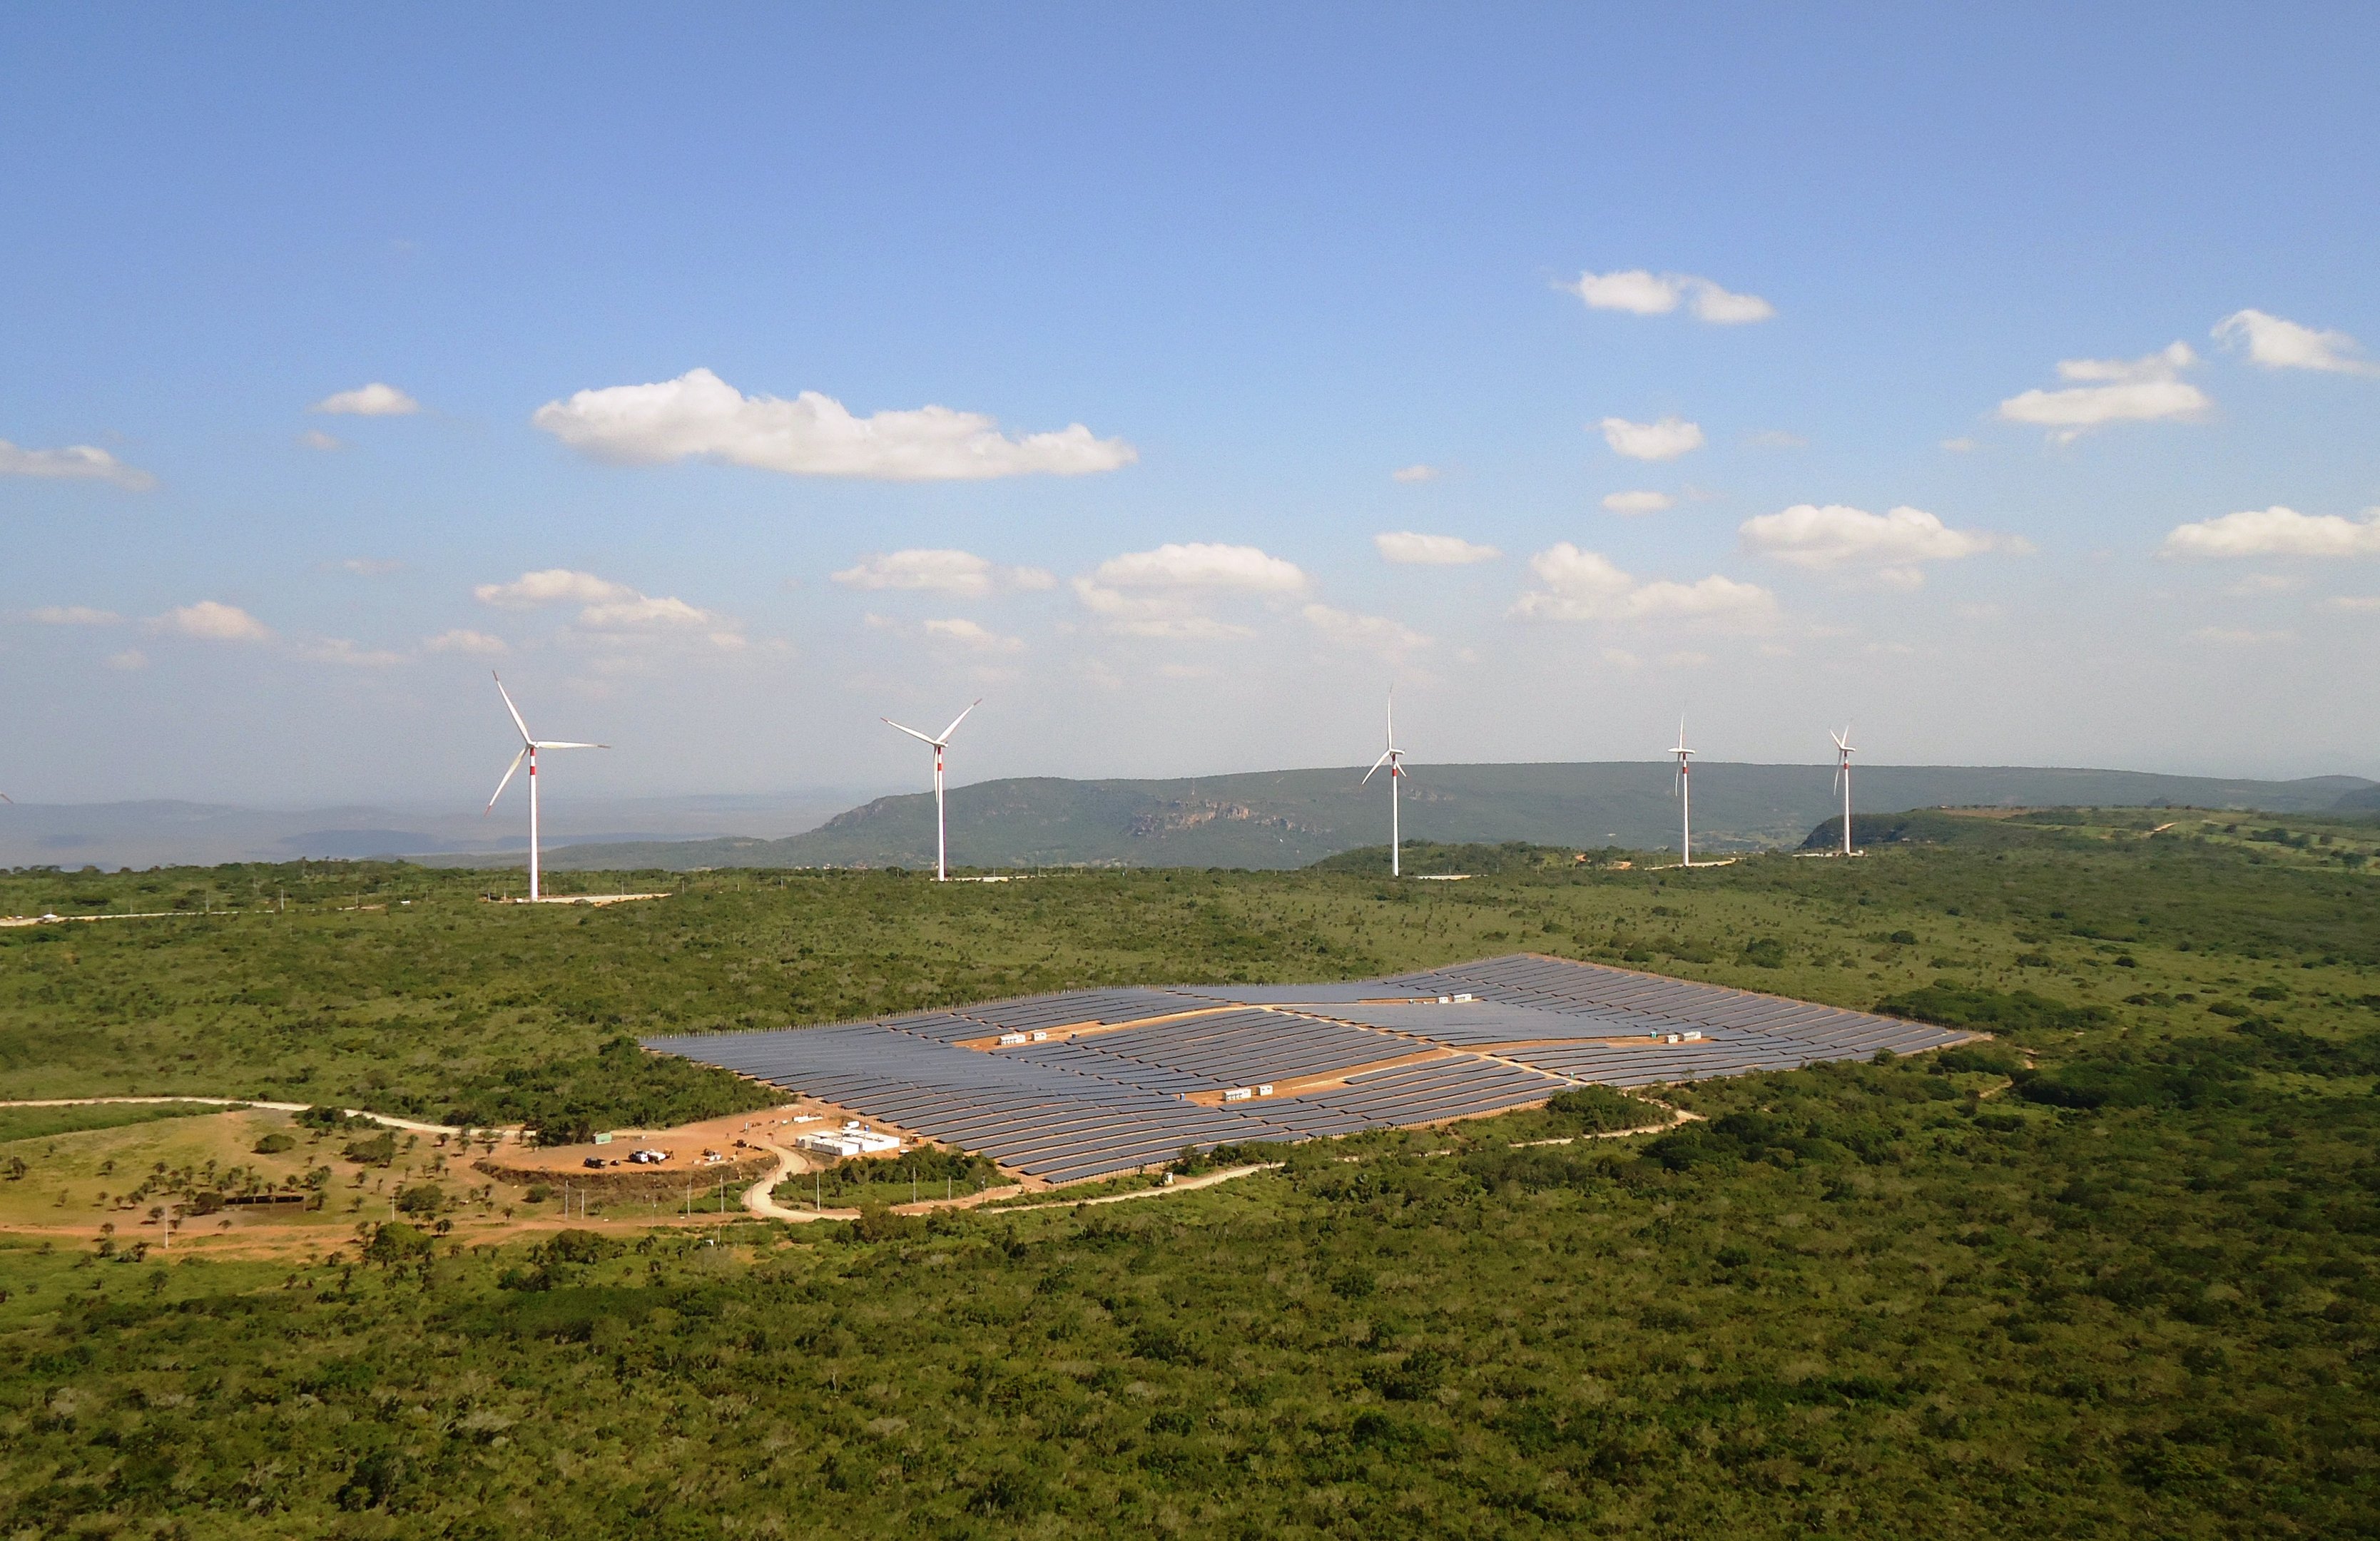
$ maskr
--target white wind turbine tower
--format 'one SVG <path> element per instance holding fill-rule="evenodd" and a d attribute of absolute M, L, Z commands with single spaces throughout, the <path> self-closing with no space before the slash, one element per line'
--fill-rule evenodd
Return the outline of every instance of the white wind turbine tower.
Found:
<path fill-rule="evenodd" d="M 1852 780 L 1852 758 L 1855 751 L 1849 742 L 1850 724 L 1840 733 L 1829 733 L 1838 753 L 1836 777 L 1841 794 L 1843 824 L 1841 854 L 1848 856 L 1855 854 L 1853 848 Z"/>
<path fill-rule="evenodd" d="M 528 766 L 530 826 L 528 873 L 530 903 L 540 899 L 540 805 L 537 774 L 537 754 L 541 750 L 562 750 L 584 748 L 609 748 L 608 745 L 574 742 L 535 740 L 498 676 L 492 675 L 524 743 L 482 814 L 485 818 L 525 760 Z"/>
<path fill-rule="evenodd" d="M 1685 744 L 1685 719 L 1682 716 L 1677 743 L 1670 752 L 1677 758 L 1675 788 L 1682 804 L 1682 866 L 1691 868 L 1691 821 L 1690 759 L 1694 753 Z"/>
<path fill-rule="evenodd" d="M 1406 773 L 1402 767 L 1402 751 L 1393 745 L 1393 691 L 1391 686 L 1388 699 L 1387 726 L 1384 752 L 1367 771 L 1361 784 L 1367 783 L 1371 776 L 1385 766 L 1388 770 L 1391 795 L 1391 877 L 1401 877 L 1401 836 L 1399 819 L 1399 783 Z"/>
<path fill-rule="evenodd" d="M 948 881 L 946 853 L 946 824 L 944 807 L 944 751 L 956 728 L 982 699 L 972 702 L 938 735 L 930 736 L 886 718 L 880 721 L 929 745 L 934 751 L 934 789 L 937 821 L 937 881 Z"/>

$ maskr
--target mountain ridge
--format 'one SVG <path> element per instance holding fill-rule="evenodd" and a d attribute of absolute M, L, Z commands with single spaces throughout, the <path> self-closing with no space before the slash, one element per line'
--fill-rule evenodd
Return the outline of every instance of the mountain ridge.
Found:
<path fill-rule="evenodd" d="M 980 868 L 1080 866 L 1293 868 L 1386 839 L 1389 809 L 1378 779 L 1363 787 L 1361 766 L 1165 779 L 1003 778 L 952 788 L 947 795 L 953 865 Z M 1402 829 L 1409 838 L 1454 843 L 1524 842 L 1586 848 L 1675 849 L 1679 832 L 1672 769 L 1661 762 L 1618 761 L 1413 766 L 1402 793 Z M 2372 795 L 2380 784 L 2355 775 L 2267 781 L 2061 767 L 1875 767 L 1857 768 L 1853 781 L 1862 816 L 1934 807 L 2184 806 L 2283 813 L 2323 810 Z M 790 837 L 566 845 L 547 852 L 553 868 L 734 867 L 931 868 L 935 842 L 930 792 L 876 797 Z M 1694 781 L 1696 850 L 1717 853 L 1799 845 L 1816 823 L 1840 811 L 1830 766 L 1780 766 L 1712 761 L 1696 765 Z M 430 857 L 440 865 L 470 865 L 472 857 Z"/>

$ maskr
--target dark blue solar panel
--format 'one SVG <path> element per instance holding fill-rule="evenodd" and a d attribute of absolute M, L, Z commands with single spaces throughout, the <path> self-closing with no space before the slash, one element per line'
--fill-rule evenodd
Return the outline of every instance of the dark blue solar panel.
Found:
<path fill-rule="evenodd" d="M 729 1069 L 943 1142 L 985 1153 L 1011 1170 L 1060 1183 L 1167 1161 L 1184 1146 L 1317 1137 L 1377 1127 L 1429 1123 L 1540 1102 L 1582 1081 L 1635 1087 L 1944 1046 L 1973 1036 L 1929 1025 L 1567 960 L 1519 954 L 1387 978 L 1317 986 L 1133 988 L 1069 992 L 828 1027 L 655 1038 L 647 1047 Z M 1301 1092 L 1212 1104 L 1225 1089 L 1304 1082 Z M 1038 1043 L 971 1049 L 1003 1033 L 1091 1028 Z"/>

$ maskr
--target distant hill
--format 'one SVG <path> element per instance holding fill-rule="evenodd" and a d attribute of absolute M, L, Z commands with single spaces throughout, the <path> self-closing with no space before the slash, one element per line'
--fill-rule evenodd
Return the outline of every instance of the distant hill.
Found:
<path fill-rule="evenodd" d="M 1384 843 L 1389 808 L 1379 778 L 1362 788 L 1360 767 L 1169 780 L 1011 779 L 975 783 L 948 794 L 952 862 L 975 868 L 1085 865 L 1285 868 L 1305 866 L 1340 852 Z M 1679 820 L 1670 769 L 1661 762 L 1415 766 L 1404 788 L 1403 830 L 1408 838 L 1451 844 L 1521 843 L 1575 848 L 1675 849 Z M 2286 782 L 2211 779 L 2089 769 L 1871 766 L 1857 772 L 1861 816 L 1937 807 L 2169 806 L 2306 813 L 2376 787 L 2361 777 L 2329 776 Z M 548 854 L 555 868 L 761 867 L 931 867 L 934 806 L 929 793 L 880 797 L 787 839 L 573 844 Z M 1837 807 L 1830 767 L 1706 763 L 1694 770 L 1695 844 L 1699 853 L 1796 846 Z"/>

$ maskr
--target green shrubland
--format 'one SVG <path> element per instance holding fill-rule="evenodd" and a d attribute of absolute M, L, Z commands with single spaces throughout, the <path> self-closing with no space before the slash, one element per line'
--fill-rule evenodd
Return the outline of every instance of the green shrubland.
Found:
<path fill-rule="evenodd" d="M 1687 1121 L 1601 1089 L 1488 1121 L 1188 1159 L 1281 1163 L 1214 1188 L 1105 1206 L 904 1216 L 867 1202 L 856 1222 L 644 1232 L 618 1220 L 497 1244 L 421 1200 L 323 1253 L 199 1261 L 134 1246 L 0 1242 L 0 1526 L 17 1535 L 698 1536 L 833 1530 L 908 1535 L 2372 1535 L 2380 1511 L 2380 932 L 2370 878 L 2306 824 L 2157 813 L 1992 820 L 1989 841 L 1905 845 L 1857 861 L 1767 857 L 1689 874 L 1548 868 L 1401 889 L 1365 873 L 1070 875 L 992 887 L 872 876 L 731 875 L 664 901 L 589 914 L 480 905 L 447 875 L 372 869 L 402 905 L 0 932 L 0 1073 L 18 1096 L 175 1088 L 395 1110 L 459 1108 L 502 1086 L 553 1120 L 646 1104 L 726 1111 L 740 1092 L 613 1045 L 623 1036 L 797 1022 L 1089 983 L 1357 976 L 1526 948 L 1955 1022 L 1995 1036 L 1951 1050 L 1669 1088 Z M 313 1122 L 326 1155 L 378 1134 Z M 889 1168 L 853 1198 L 907 1196 Z"/>

